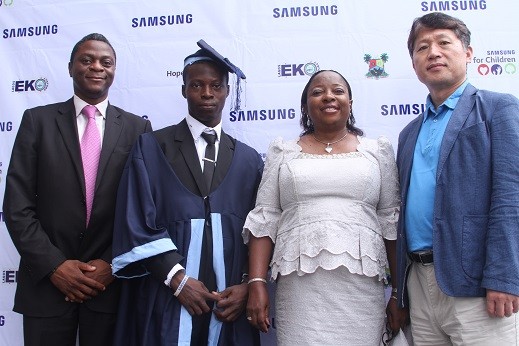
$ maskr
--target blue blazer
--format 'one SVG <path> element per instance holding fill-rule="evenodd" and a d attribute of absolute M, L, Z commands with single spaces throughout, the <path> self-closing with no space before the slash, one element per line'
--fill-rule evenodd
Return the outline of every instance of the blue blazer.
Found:
<path fill-rule="evenodd" d="M 468 83 L 447 126 L 441 145 L 437 170 L 435 198 L 433 216 L 433 236 L 434 268 L 439 287 L 447 296 L 470 297 L 485 296 L 488 289 L 519 295 L 519 100 L 511 95 L 479 90 Z M 405 289 L 408 261 L 406 234 L 405 217 L 408 190 L 415 146 L 424 115 L 422 114 L 406 126 L 399 135 L 397 158 L 400 180 L 402 205 L 399 223 L 397 246 L 399 305 L 407 305 L 407 296 Z"/>

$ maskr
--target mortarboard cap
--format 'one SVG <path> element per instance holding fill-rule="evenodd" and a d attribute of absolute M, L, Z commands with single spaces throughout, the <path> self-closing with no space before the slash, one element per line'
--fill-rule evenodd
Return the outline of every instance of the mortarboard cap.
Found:
<path fill-rule="evenodd" d="M 223 67 L 226 71 L 236 75 L 235 90 L 233 97 L 235 105 L 234 110 L 240 110 L 240 96 L 241 90 L 240 79 L 246 79 L 246 77 L 242 70 L 225 58 L 213 48 L 202 39 L 197 42 L 197 44 L 200 48 L 198 51 L 188 56 L 184 60 L 184 68 L 196 62 L 205 60 L 212 61 Z"/>
<path fill-rule="evenodd" d="M 228 72 L 236 74 L 237 77 L 241 79 L 246 79 L 246 77 L 242 70 L 229 61 L 229 59 L 225 58 L 220 54 L 213 48 L 202 39 L 197 42 L 197 44 L 201 49 L 185 58 L 184 63 L 184 67 L 188 66 L 197 61 L 204 60 L 210 60 L 215 62 L 223 66 Z"/>

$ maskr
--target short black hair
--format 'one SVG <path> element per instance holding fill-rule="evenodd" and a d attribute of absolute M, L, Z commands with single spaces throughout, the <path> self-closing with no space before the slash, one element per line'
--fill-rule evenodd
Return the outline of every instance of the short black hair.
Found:
<path fill-rule="evenodd" d="M 432 12 L 421 17 L 414 19 L 408 39 L 407 44 L 410 56 L 413 57 L 414 45 L 419 32 L 422 28 L 437 29 L 448 29 L 453 31 L 457 37 L 462 43 L 466 50 L 470 45 L 470 40 L 471 32 L 462 20 L 440 12 Z"/>
<path fill-rule="evenodd" d="M 92 33 L 87 35 L 77 42 L 74 46 L 71 53 L 70 59 L 70 63 L 72 63 L 77 52 L 80 46 L 84 43 L 91 40 L 100 41 L 105 43 L 109 45 L 112 50 L 113 51 L 115 60 L 116 60 L 116 54 L 115 50 L 108 40 L 104 35 L 97 33 Z"/>

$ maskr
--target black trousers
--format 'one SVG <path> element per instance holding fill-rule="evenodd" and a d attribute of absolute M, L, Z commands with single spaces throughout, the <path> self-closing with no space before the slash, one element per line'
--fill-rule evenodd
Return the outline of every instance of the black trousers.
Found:
<path fill-rule="evenodd" d="M 64 315 L 57 317 L 34 317 L 23 315 L 24 343 L 25 346 L 75 346 L 78 337 L 80 346 L 112 346 L 116 319 L 116 314 L 104 313 L 96 312 L 91 310 L 83 304 L 75 303 L 71 303 L 71 309 Z"/>

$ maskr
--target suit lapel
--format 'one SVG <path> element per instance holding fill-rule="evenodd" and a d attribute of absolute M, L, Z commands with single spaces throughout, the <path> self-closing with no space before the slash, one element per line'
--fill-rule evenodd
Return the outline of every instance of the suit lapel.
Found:
<path fill-rule="evenodd" d="M 163 138 L 160 141 L 164 147 L 163 149 L 170 164 L 180 180 L 191 190 L 191 187 L 198 189 L 197 193 L 203 196 L 208 195 L 210 191 L 207 189 L 193 138 L 185 119 L 176 126 L 173 141 Z M 227 134 L 222 131 L 220 141 L 216 167 L 211 188 L 211 191 L 218 187 L 224 178 L 231 164 L 235 146 L 235 144 Z M 180 152 L 182 159 L 178 160 L 175 152 Z"/>
<path fill-rule="evenodd" d="M 106 114 L 105 127 L 102 147 L 98 169 L 96 183 L 96 191 L 106 170 L 109 160 L 116 146 L 118 140 L 123 128 L 123 124 L 120 118 L 120 114 L 117 109 L 109 104 L 107 108 Z"/>
<path fill-rule="evenodd" d="M 217 159 L 216 167 L 211 186 L 211 191 L 215 190 L 218 187 L 225 177 L 228 171 L 231 164 L 234 152 L 235 146 L 233 142 L 229 136 L 222 130 L 221 135 L 218 154 Z"/>
<path fill-rule="evenodd" d="M 436 180 L 440 176 L 445 163 L 452 149 L 460 131 L 468 118 L 475 103 L 475 94 L 477 90 L 472 85 L 468 84 L 465 89 L 456 106 L 448 123 L 443 137 L 439 155 L 439 159 L 437 169 Z"/>
<path fill-rule="evenodd" d="M 77 175 L 77 177 L 84 195 L 85 193 L 84 173 L 83 169 L 81 155 L 81 151 L 78 136 L 76 115 L 73 100 L 72 98 L 60 105 L 58 111 L 60 114 L 56 118 L 56 122 L 65 145 L 69 153 Z"/>
<path fill-rule="evenodd" d="M 208 195 L 207 189 L 198 157 L 198 154 L 195 147 L 194 140 L 188 127 L 186 120 L 185 119 L 178 125 L 180 129 L 176 132 L 175 139 L 176 143 L 178 141 L 180 145 L 179 149 L 183 157 L 184 161 L 188 168 L 191 174 L 198 189 L 202 195 Z M 189 178 L 181 176 L 179 178 L 182 180 Z"/>

